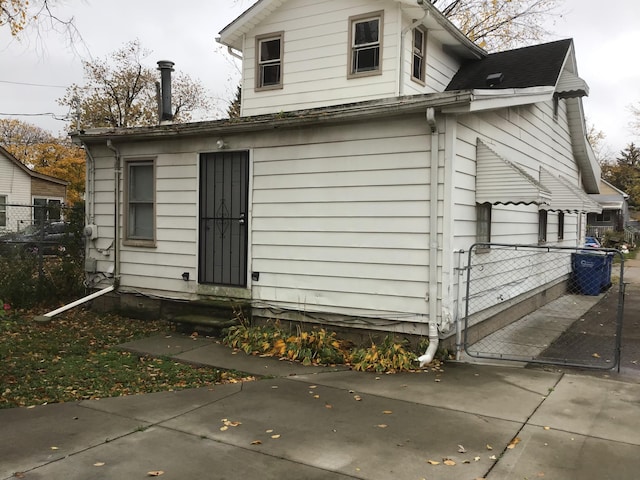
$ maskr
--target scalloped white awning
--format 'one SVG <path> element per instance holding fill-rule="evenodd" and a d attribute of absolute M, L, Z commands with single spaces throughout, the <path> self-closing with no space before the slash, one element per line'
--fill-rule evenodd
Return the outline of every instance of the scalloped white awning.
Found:
<path fill-rule="evenodd" d="M 602 206 L 592 200 L 582 189 L 575 185 L 568 179 L 560 175 L 556 175 L 541 167 L 540 170 L 540 182 L 546 186 L 551 191 L 552 195 L 551 203 L 547 206 L 540 206 L 541 209 L 579 213 L 602 213 Z"/>
<path fill-rule="evenodd" d="M 501 157 L 478 138 L 477 145 L 476 203 L 505 204 L 525 204 L 548 205 L 551 201 L 552 194 L 549 190 L 521 167 Z"/>

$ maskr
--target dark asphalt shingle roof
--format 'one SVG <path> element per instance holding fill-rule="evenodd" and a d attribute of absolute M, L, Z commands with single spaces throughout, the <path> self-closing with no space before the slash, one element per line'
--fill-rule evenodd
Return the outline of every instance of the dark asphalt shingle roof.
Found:
<path fill-rule="evenodd" d="M 468 62 L 463 65 L 452 79 L 445 91 L 495 88 L 493 89 L 522 88 L 541 86 L 553 86 L 557 83 L 564 61 L 572 43 L 571 38 L 558 41 L 491 54 L 482 59 Z M 504 77 L 501 83 L 493 87 L 488 86 L 486 80 L 489 74 L 502 73 Z"/>

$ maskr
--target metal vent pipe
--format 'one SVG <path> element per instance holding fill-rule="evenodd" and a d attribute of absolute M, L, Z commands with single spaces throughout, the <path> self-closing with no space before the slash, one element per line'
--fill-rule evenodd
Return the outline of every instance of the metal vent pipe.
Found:
<path fill-rule="evenodd" d="M 173 119 L 171 99 L 171 72 L 173 72 L 174 62 L 166 60 L 157 61 L 158 69 L 161 73 L 161 95 L 160 99 L 161 103 L 160 109 L 161 115 L 160 121 L 170 121 Z"/>

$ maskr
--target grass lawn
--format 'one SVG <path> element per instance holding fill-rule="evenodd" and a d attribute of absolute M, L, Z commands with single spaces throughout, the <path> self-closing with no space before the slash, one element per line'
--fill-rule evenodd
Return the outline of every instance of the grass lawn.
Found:
<path fill-rule="evenodd" d="M 137 320 L 76 309 L 54 318 L 50 324 L 40 324 L 33 321 L 30 315 L 11 314 L 0 316 L 0 408 L 4 408 L 162 391 L 176 390 L 236 381 L 241 374 L 179 363 L 167 358 L 140 357 L 134 354 L 117 350 L 117 345 L 136 339 L 172 330 L 166 322 Z"/>

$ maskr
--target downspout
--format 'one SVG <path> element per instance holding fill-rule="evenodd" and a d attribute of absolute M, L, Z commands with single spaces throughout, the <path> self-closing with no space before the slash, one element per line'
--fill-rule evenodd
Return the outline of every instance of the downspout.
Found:
<path fill-rule="evenodd" d="M 435 109 L 431 107 L 426 110 L 426 119 L 431 132 L 430 163 L 430 197 L 429 254 L 429 284 L 428 299 L 429 319 L 428 332 L 429 344 L 425 353 L 417 359 L 422 367 L 431 363 L 435 356 L 439 344 L 439 340 L 437 320 L 437 291 L 438 274 L 437 271 L 438 249 L 438 176 L 439 171 L 438 148 L 438 133 L 435 115 Z"/>
<path fill-rule="evenodd" d="M 405 37 L 408 32 L 417 26 L 421 24 L 424 19 L 428 16 L 428 11 L 425 10 L 423 17 L 415 21 L 401 31 L 400 38 L 400 53 L 399 57 L 400 61 L 399 68 L 398 96 L 404 96 L 404 82 L 403 84 L 405 66 L 404 57 L 404 49 Z"/>
<path fill-rule="evenodd" d="M 119 150 L 115 147 L 110 139 L 108 139 L 106 146 L 114 152 L 114 261 L 114 283 L 116 286 L 119 281 L 120 270 L 119 266 L 120 248 L 120 172 L 121 174 L 120 161 L 121 158 Z"/>

